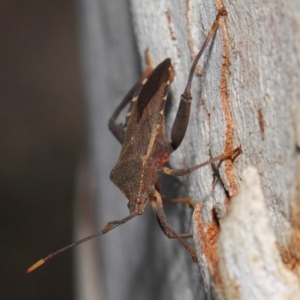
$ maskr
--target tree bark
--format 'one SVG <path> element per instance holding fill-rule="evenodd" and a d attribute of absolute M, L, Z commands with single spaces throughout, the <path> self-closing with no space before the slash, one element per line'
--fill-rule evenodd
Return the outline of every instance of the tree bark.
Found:
<path fill-rule="evenodd" d="M 135 44 L 131 29 L 132 22 L 139 53 L 144 66 L 144 53 L 147 48 L 155 66 L 167 57 L 171 57 L 176 74 L 171 91 L 173 96 L 168 109 L 166 130 L 168 135 L 177 110 L 180 96 L 184 89 L 191 64 L 202 44 L 219 9 L 225 8 L 229 15 L 222 18 L 216 35 L 201 61 L 194 77 L 192 93 L 193 99 L 189 126 L 182 144 L 169 160 L 172 168 L 193 166 L 240 145 L 243 151 L 234 162 L 229 160 L 199 169 L 182 179 L 179 194 L 191 197 L 197 204 L 193 216 L 193 234 L 199 261 L 200 276 L 197 269 L 179 243 L 167 239 L 160 231 L 150 210 L 141 217 L 99 239 L 99 250 L 102 256 L 101 270 L 106 299 L 151 299 L 155 297 L 166 299 L 204 299 L 202 279 L 207 299 L 297 299 L 299 292 L 300 199 L 299 194 L 300 165 L 299 160 L 300 136 L 300 54 L 300 5 L 298 1 L 214 1 L 187 1 L 131 0 L 131 16 L 126 2 L 111 1 L 82 0 L 80 9 L 83 65 L 85 72 L 85 88 L 88 105 L 89 155 L 96 200 L 97 227 L 102 228 L 107 221 L 119 219 L 127 215 L 126 200 L 109 181 L 109 174 L 117 159 L 120 147 L 108 131 L 107 122 L 114 109 L 137 78 L 138 58 L 135 54 Z M 178 232 L 187 232 L 190 228 L 190 211 L 183 206 L 170 210 L 169 220 Z M 246 168 L 247 164 L 255 166 L 259 173 Z M 240 191 L 235 200 L 230 199 Z"/>

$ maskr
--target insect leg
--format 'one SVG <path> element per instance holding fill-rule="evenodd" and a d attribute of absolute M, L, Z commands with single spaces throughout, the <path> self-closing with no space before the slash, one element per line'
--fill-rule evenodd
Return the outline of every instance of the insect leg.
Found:
<path fill-rule="evenodd" d="M 185 248 L 191 255 L 194 262 L 197 262 L 197 256 L 194 248 L 183 240 L 183 238 L 188 237 L 190 237 L 190 234 L 186 234 L 180 235 L 175 232 L 170 226 L 166 218 L 166 216 L 164 212 L 163 205 L 161 197 L 161 195 L 155 190 L 153 194 L 151 195 L 150 200 L 153 210 L 156 215 L 158 219 L 159 224 L 165 235 L 169 238 L 176 238 Z"/>
<path fill-rule="evenodd" d="M 163 203 L 166 204 L 176 204 L 180 203 L 189 205 L 190 208 L 194 209 L 195 205 L 194 201 L 192 199 L 185 197 L 187 198 L 179 198 L 167 200 L 163 200 Z"/>
<path fill-rule="evenodd" d="M 195 205 L 195 204 L 192 199 L 188 198 L 177 198 L 175 199 L 169 199 L 171 200 L 162 199 L 163 204 L 179 204 L 177 203 L 187 204 L 191 207 L 190 208 L 194 209 Z M 158 179 L 155 185 L 155 188 L 157 192 L 161 195 L 161 183 L 159 179 Z M 194 235 L 190 234 L 177 234 L 182 238 L 190 238 Z M 177 238 L 175 237 L 169 237 L 172 238 Z"/>
<path fill-rule="evenodd" d="M 131 89 L 126 95 L 122 101 L 116 109 L 110 119 L 108 125 L 109 129 L 112 133 L 122 145 L 123 142 L 124 130 L 124 125 L 121 123 L 116 123 L 116 120 L 120 113 L 131 100 L 132 99 L 137 87 L 137 83 L 135 86 L 131 88 Z"/>
<path fill-rule="evenodd" d="M 124 131 L 124 124 L 121 123 L 117 124 L 116 121 L 117 118 L 121 112 L 126 106 L 138 93 L 141 87 L 144 80 L 144 79 L 148 77 L 152 71 L 152 62 L 148 53 L 146 50 L 145 55 L 145 59 L 147 64 L 147 68 L 146 69 L 140 78 L 136 83 L 129 91 L 118 106 L 109 120 L 109 121 L 108 125 L 109 129 L 121 144 L 123 143 Z"/>
<path fill-rule="evenodd" d="M 176 204 L 180 203 L 189 205 L 190 207 L 190 208 L 194 209 L 195 205 L 195 204 L 192 199 L 185 197 L 187 198 L 166 199 L 162 199 L 163 204 Z M 161 194 L 162 189 L 160 180 L 158 179 L 155 185 L 155 188 L 157 192 Z"/>
<path fill-rule="evenodd" d="M 167 199 L 169 200 L 163 199 L 163 196 L 162 196 L 162 201 L 165 204 L 176 204 L 180 203 L 187 204 L 193 209 L 194 209 L 195 205 L 194 201 L 191 199 L 186 197 L 186 198 Z M 162 195 L 162 188 L 161 182 L 160 179 L 158 179 L 155 184 L 155 188 L 157 192 L 161 195 Z"/>
<path fill-rule="evenodd" d="M 215 34 L 219 24 L 219 20 L 221 16 L 226 15 L 226 10 L 221 10 L 217 15 L 215 20 L 210 30 L 209 31 L 205 40 L 191 67 L 189 75 L 187 84 L 183 94 L 181 97 L 180 103 L 175 120 L 174 121 L 171 133 L 171 143 L 174 150 L 176 150 L 180 145 L 185 135 L 189 120 L 192 97 L 191 94 L 191 89 L 193 76 L 195 72 L 197 64 L 202 55 L 204 51 Z"/>
<path fill-rule="evenodd" d="M 230 151 L 225 152 L 222 154 L 212 159 L 200 164 L 190 168 L 178 169 L 170 169 L 166 167 L 164 167 L 162 172 L 165 174 L 175 176 L 180 176 L 187 175 L 196 170 L 200 168 L 213 163 L 217 161 L 221 161 L 230 158 L 234 160 L 237 156 L 237 155 L 241 153 L 242 151 L 241 147 L 239 147 L 235 149 Z"/>

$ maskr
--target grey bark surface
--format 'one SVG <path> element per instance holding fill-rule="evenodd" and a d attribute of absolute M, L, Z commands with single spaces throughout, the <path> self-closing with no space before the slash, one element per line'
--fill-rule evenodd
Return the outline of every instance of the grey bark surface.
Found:
<path fill-rule="evenodd" d="M 297 188 L 300 167 L 297 158 L 300 141 L 297 137 L 300 109 L 300 56 L 300 6 L 298 1 L 274 1 L 270 2 L 252 1 L 191 1 L 130 0 L 131 12 L 128 2 L 87 0 L 80 0 L 79 10 L 85 91 L 87 102 L 88 135 L 90 167 L 95 205 L 94 212 L 97 226 L 100 230 L 108 221 L 120 219 L 128 215 L 127 200 L 109 180 L 109 174 L 117 160 L 120 146 L 107 129 L 108 119 L 122 98 L 137 79 L 140 61 L 145 66 L 144 53 L 147 48 L 155 66 L 167 57 L 171 57 L 176 75 L 171 91 L 172 99 L 168 109 L 166 130 L 169 134 L 187 78 L 190 66 L 215 18 L 218 9 L 224 7 L 229 14 L 221 20 L 215 39 L 199 64 L 198 74 L 202 73 L 201 77 L 195 76 L 192 89 L 193 101 L 189 126 L 182 144 L 170 159 L 171 168 L 179 168 L 193 166 L 240 145 L 244 151 L 233 163 L 229 161 L 205 167 L 181 179 L 178 195 L 191 197 L 197 204 L 193 218 L 193 230 L 200 271 L 179 243 L 168 239 L 162 234 L 150 209 L 142 216 L 100 238 L 97 243 L 101 258 L 99 264 L 103 299 L 204 299 L 203 279 L 207 298 L 226 299 L 270 299 L 268 292 L 271 283 L 258 285 L 261 294 L 247 294 L 256 283 L 253 279 L 256 275 L 250 257 L 240 255 L 246 251 L 265 258 L 270 250 L 277 247 L 278 251 L 267 260 L 263 260 L 269 267 L 262 269 L 266 280 L 272 272 L 283 287 L 288 289 L 287 281 L 291 278 L 293 292 L 299 289 L 299 225 L 295 219 L 299 214 L 299 192 Z M 234 202 L 253 213 L 245 214 L 242 220 L 237 217 L 241 210 L 233 207 L 231 213 L 226 217 L 229 200 L 247 182 L 248 174 L 240 175 L 247 165 L 255 165 L 261 178 L 261 184 L 254 183 L 254 190 L 261 186 L 260 207 L 256 207 L 255 201 L 242 201 L 243 196 L 238 196 Z M 170 222 L 179 233 L 191 230 L 191 214 L 187 207 L 166 208 Z M 262 221 L 266 229 L 249 233 L 259 211 L 263 210 Z M 240 226 L 241 234 L 230 234 L 232 227 L 239 228 L 239 221 L 243 221 Z M 237 268 L 240 262 L 254 271 L 249 275 L 248 268 Z M 288 291 L 283 299 L 294 299 Z M 253 237 L 258 243 L 249 243 Z M 232 259 L 236 254 L 241 260 Z"/>

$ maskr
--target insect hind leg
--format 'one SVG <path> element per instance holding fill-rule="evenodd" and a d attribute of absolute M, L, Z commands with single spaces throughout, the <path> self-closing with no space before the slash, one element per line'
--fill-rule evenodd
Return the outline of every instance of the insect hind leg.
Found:
<path fill-rule="evenodd" d="M 226 10 L 220 10 L 216 17 L 216 18 L 211 28 L 208 33 L 206 38 L 191 67 L 186 87 L 183 94 L 181 96 L 179 107 L 172 127 L 171 134 L 171 143 L 174 151 L 175 151 L 180 145 L 185 135 L 189 120 L 191 105 L 192 98 L 191 93 L 192 82 L 194 73 L 195 73 L 196 67 L 203 53 L 209 44 L 209 43 L 214 36 L 218 27 L 220 17 L 226 15 Z"/>

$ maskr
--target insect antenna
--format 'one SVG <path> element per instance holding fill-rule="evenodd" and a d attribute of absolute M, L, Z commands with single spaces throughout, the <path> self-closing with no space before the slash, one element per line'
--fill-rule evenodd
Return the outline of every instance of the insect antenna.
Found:
<path fill-rule="evenodd" d="M 38 261 L 30 267 L 27 269 L 26 274 L 30 273 L 45 263 L 45 262 L 61 253 L 82 243 L 95 238 L 101 235 L 103 235 L 115 228 L 125 223 L 133 218 L 137 215 L 133 213 L 125 218 L 120 220 L 108 222 L 102 231 L 99 232 L 87 237 L 80 240 L 62 248 L 48 255 L 44 258 Z"/>

